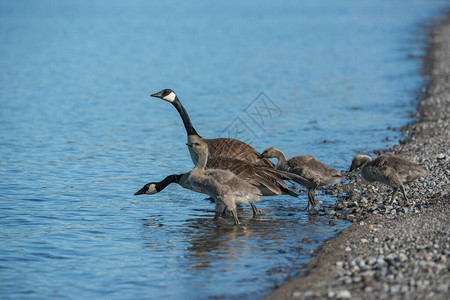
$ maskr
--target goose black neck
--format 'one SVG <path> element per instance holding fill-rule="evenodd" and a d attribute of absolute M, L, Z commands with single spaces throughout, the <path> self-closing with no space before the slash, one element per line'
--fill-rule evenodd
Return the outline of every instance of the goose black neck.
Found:
<path fill-rule="evenodd" d="M 161 181 L 155 184 L 155 189 L 159 192 L 161 191 L 169 185 L 169 184 L 174 183 L 179 183 L 180 177 L 181 179 L 182 174 L 176 175 L 177 174 L 173 174 L 168 176 Z"/>
<path fill-rule="evenodd" d="M 174 101 L 172 103 L 175 107 L 179 113 L 183 121 L 187 134 L 188 135 L 195 135 L 199 136 L 192 124 L 189 116 L 187 112 L 184 107 L 179 100 L 177 96 Z"/>

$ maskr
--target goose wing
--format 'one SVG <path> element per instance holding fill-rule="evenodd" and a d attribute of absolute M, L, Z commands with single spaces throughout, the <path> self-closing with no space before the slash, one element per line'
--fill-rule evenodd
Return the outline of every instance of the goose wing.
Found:
<path fill-rule="evenodd" d="M 224 157 L 213 157 L 208 160 L 206 168 L 216 168 L 230 171 L 242 180 L 246 181 L 251 184 L 260 188 L 265 188 L 276 194 L 280 194 L 284 191 L 289 188 L 283 180 L 290 180 L 290 177 L 276 170 L 269 168 L 251 164 L 234 158 Z"/>
<path fill-rule="evenodd" d="M 263 166 L 274 167 L 274 164 L 270 160 L 263 158 L 257 158 L 260 154 L 255 148 L 248 144 L 238 140 L 230 138 L 219 138 L 215 139 L 203 139 L 207 143 L 210 157 L 229 157 L 234 158 L 252 163 Z"/>

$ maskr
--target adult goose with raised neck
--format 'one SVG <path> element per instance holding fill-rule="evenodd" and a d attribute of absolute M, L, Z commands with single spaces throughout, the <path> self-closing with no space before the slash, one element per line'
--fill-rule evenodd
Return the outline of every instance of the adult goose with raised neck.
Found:
<path fill-rule="evenodd" d="M 174 91 L 170 89 L 164 89 L 157 93 L 151 95 L 152 97 L 156 97 L 171 103 L 177 110 L 183 122 L 187 135 L 187 140 L 189 144 L 201 141 L 206 143 L 208 147 L 209 157 L 230 157 L 246 161 L 251 163 L 270 167 L 274 167 L 274 165 L 270 160 L 258 157 L 260 154 L 255 148 L 248 144 L 239 140 L 231 138 L 223 138 L 207 139 L 200 136 L 195 129 L 185 108 Z M 189 148 L 189 153 L 194 164 L 196 164 L 198 160 L 198 154 L 191 148 Z"/>

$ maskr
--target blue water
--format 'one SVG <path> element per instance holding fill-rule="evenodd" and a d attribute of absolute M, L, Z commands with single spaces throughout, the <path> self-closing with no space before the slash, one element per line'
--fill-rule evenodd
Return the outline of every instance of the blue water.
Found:
<path fill-rule="evenodd" d="M 205 137 L 234 136 L 250 142 L 260 151 L 269 146 L 276 146 L 289 156 L 308 153 L 340 170 L 347 169 L 353 155 L 359 151 L 385 148 L 398 141 L 398 133 L 387 128 L 398 128 L 410 121 L 408 115 L 424 81 L 421 75 L 421 60 L 425 47 L 422 25 L 442 13 L 445 3 L 433 1 L 256 1 L 209 1 L 197 4 L 172 1 L 0 1 L 0 294 L 1 298 L 66 299 L 135 299 L 146 298 L 189 299 L 218 297 L 259 299 L 298 271 L 298 267 L 311 259 L 310 251 L 349 224 L 339 221 L 331 227 L 325 214 L 307 215 L 305 194 L 298 200 L 287 196 L 267 197 L 258 206 L 264 214 L 254 219 L 248 206 L 238 211 L 242 224 L 236 228 L 228 218 L 213 223 L 214 206 L 200 196 L 173 184 L 158 195 L 136 197 L 132 194 L 149 181 L 159 181 L 169 174 L 189 171 L 193 167 L 185 145 L 186 136 L 177 112 L 170 104 L 148 96 L 164 88 L 174 89 L 186 107 L 198 132 Z M 329 205 L 336 199 L 331 196 L 319 194 L 318 199 Z M 303 243 L 302 238 L 309 238 L 312 243 Z"/>

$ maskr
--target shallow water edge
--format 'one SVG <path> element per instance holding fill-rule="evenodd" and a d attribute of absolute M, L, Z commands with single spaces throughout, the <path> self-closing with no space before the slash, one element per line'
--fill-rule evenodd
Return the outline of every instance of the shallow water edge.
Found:
<path fill-rule="evenodd" d="M 436 22 L 429 31 L 427 54 L 423 59 L 425 75 L 431 79 L 422 90 L 427 92 L 416 108 L 418 121 L 409 124 L 402 129 L 407 137 L 400 145 L 384 151 L 409 158 L 426 166 L 431 175 L 407 187 L 408 195 L 414 199 L 414 205 L 410 208 L 368 213 L 359 216 L 356 222 L 333 238 L 327 241 L 315 251 L 315 258 L 303 267 L 305 275 L 289 281 L 264 299 L 333 299 L 337 298 L 378 299 L 382 298 L 395 299 L 415 298 L 420 299 L 448 299 L 450 274 L 444 271 L 450 267 L 448 258 L 450 254 L 449 237 L 448 212 L 450 208 L 449 179 L 446 174 L 450 168 L 450 126 L 448 121 L 450 105 L 450 21 L 450 10 L 446 17 Z M 351 202 L 361 205 L 361 198 L 375 198 L 376 194 L 383 193 L 387 199 L 390 191 L 379 189 L 375 191 L 369 189 L 366 193 L 357 195 Z M 363 190 L 367 183 L 358 182 L 346 190 Z M 427 260 L 431 256 L 438 268 L 431 266 L 415 269 L 417 265 L 428 265 Z M 339 201 L 336 205 L 348 206 L 350 203 Z M 395 274 L 392 279 L 385 274 Z M 341 195 L 341 199 L 349 198 Z"/>

